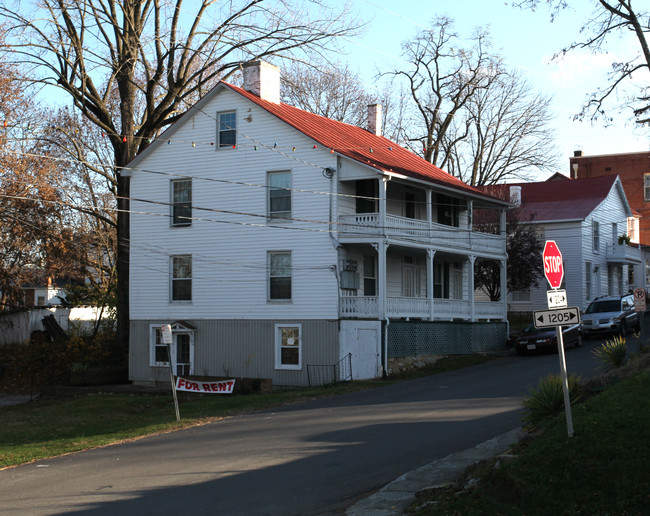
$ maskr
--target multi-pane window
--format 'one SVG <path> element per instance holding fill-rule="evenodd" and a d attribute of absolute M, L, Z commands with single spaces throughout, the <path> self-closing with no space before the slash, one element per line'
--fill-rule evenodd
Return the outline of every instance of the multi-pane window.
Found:
<path fill-rule="evenodd" d="M 376 260 L 374 256 L 364 256 L 363 261 L 363 288 L 364 296 L 377 296 L 377 283 L 376 264 Z"/>
<path fill-rule="evenodd" d="M 268 256 L 269 266 L 269 300 L 273 301 L 280 300 L 291 300 L 292 290 L 291 263 L 291 252 L 269 252 Z"/>
<path fill-rule="evenodd" d="M 300 369 L 302 364 L 301 325 L 284 325 L 280 324 L 275 326 L 275 365 L 276 369 Z"/>
<path fill-rule="evenodd" d="M 585 300 L 590 301 L 592 298 L 592 262 L 585 262 Z"/>
<path fill-rule="evenodd" d="M 171 301 L 191 301 L 192 297 L 192 257 L 189 255 L 171 256 Z"/>
<path fill-rule="evenodd" d="M 218 114 L 218 145 L 220 148 L 227 147 L 232 147 L 236 146 L 236 112 L 225 112 Z"/>
<path fill-rule="evenodd" d="M 192 209 L 192 184 L 191 180 L 184 179 L 182 180 L 171 180 L 172 208 L 172 226 L 186 226 L 191 225 Z"/>
<path fill-rule="evenodd" d="M 646 201 L 650 201 L 650 173 L 646 173 L 643 177 L 644 177 L 644 200 Z"/>
<path fill-rule="evenodd" d="M 167 365 L 169 360 L 168 348 L 166 344 L 163 343 L 162 338 L 162 331 L 160 327 L 155 327 L 157 328 L 153 328 L 153 340 L 152 361 L 152 365 L 156 365 L 160 366 Z"/>
<path fill-rule="evenodd" d="M 291 176 L 290 172 L 285 171 L 281 172 L 268 172 L 268 216 L 270 219 L 279 218 L 287 219 L 291 217 Z"/>
<path fill-rule="evenodd" d="M 593 247 L 593 251 L 595 252 L 599 252 L 600 239 L 599 222 L 593 219 L 592 224 L 592 231 Z"/>

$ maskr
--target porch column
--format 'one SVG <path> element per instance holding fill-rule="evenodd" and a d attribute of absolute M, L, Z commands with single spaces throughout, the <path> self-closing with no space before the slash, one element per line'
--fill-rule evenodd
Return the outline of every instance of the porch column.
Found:
<path fill-rule="evenodd" d="M 507 317 L 507 263 L 506 259 L 503 259 L 499 262 L 501 263 L 500 278 L 501 300 L 503 304 L 503 314 L 504 321 Z"/>
<path fill-rule="evenodd" d="M 432 232 L 432 192 L 430 189 L 426 191 L 426 212 L 427 218 L 426 218 L 429 227 L 428 238 L 429 242 L 431 240 Z"/>
<path fill-rule="evenodd" d="M 386 209 L 387 187 L 388 182 L 390 178 L 382 177 L 379 183 L 379 216 L 380 234 L 387 235 L 386 226 Z"/>
<path fill-rule="evenodd" d="M 427 270 L 427 295 L 429 303 L 429 320 L 434 320 L 434 259 L 436 250 L 432 249 L 427 249 L 427 260 L 426 264 Z"/>
<path fill-rule="evenodd" d="M 469 255 L 468 258 L 469 266 L 470 268 L 468 276 L 468 286 L 469 292 L 468 292 L 470 303 L 470 321 L 475 321 L 475 294 L 474 296 L 475 284 L 474 277 L 475 271 L 475 267 L 476 255 Z"/>
<path fill-rule="evenodd" d="M 467 203 L 467 211 L 468 209 L 467 218 L 467 229 L 469 236 L 470 249 L 473 245 L 473 201 L 469 200 Z"/>
<path fill-rule="evenodd" d="M 501 235 L 505 235 L 507 230 L 506 223 L 506 210 L 502 208 L 500 215 L 500 233 Z"/>
<path fill-rule="evenodd" d="M 388 245 L 384 239 L 375 244 L 371 244 L 376 248 L 378 259 L 378 289 L 377 293 L 378 311 L 378 317 L 381 321 L 386 318 L 386 294 L 387 272 L 387 262 L 386 257 Z"/>

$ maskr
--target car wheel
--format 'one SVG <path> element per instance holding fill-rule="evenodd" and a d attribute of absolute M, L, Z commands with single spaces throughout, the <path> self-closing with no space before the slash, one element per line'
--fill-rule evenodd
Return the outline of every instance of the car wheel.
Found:
<path fill-rule="evenodd" d="M 575 345 L 576 349 L 577 348 L 581 347 L 583 342 L 583 338 L 582 334 L 579 333 L 576 340 Z"/>

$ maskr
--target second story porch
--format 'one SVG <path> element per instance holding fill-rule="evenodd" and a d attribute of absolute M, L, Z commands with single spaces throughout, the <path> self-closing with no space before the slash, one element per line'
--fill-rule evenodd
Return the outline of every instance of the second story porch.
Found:
<path fill-rule="evenodd" d="M 339 239 L 345 243 L 362 242 L 379 238 L 406 241 L 424 246 L 499 256 L 505 253 L 505 206 L 497 201 L 493 203 L 477 194 L 476 198 L 461 194 L 437 190 L 432 186 L 427 188 L 381 177 L 377 179 L 342 181 L 339 187 L 343 195 L 349 195 L 349 199 L 339 201 L 337 225 Z M 476 231 L 473 225 L 474 211 L 477 209 L 493 211 L 497 234 Z"/>

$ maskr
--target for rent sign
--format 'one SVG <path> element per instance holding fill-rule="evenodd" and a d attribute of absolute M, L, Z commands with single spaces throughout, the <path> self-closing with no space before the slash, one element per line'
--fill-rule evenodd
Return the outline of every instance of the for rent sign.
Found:
<path fill-rule="evenodd" d="M 215 382 L 189 380 L 181 377 L 177 377 L 176 382 L 176 390 L 201 393 L 207 393 L 230 394 L 233 392 L 234 388 L 235 380 L 213 381 Z"/>

